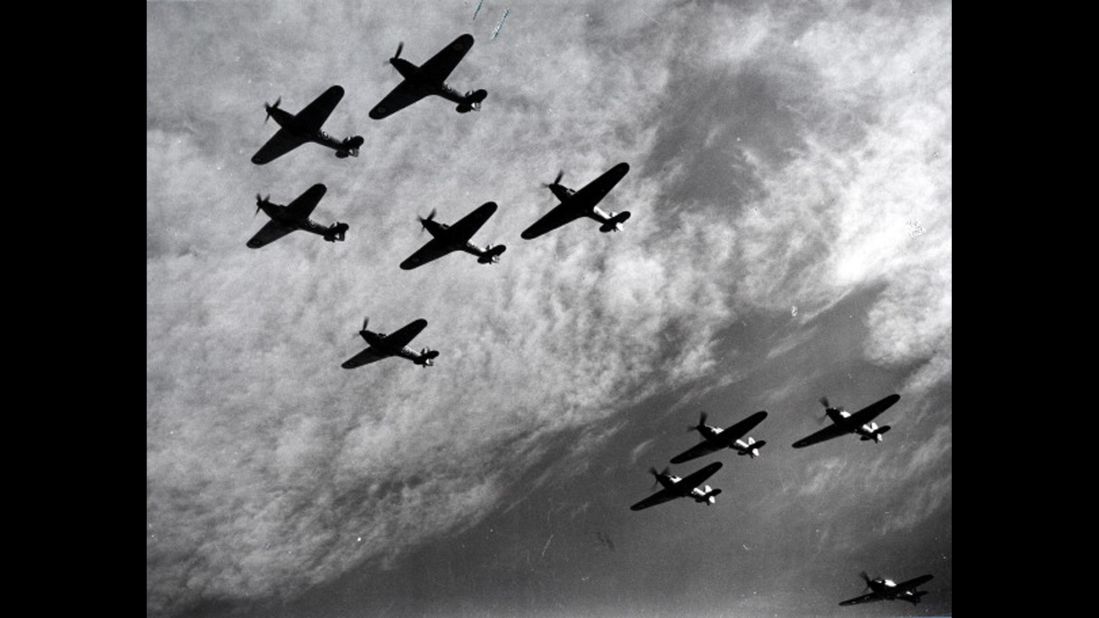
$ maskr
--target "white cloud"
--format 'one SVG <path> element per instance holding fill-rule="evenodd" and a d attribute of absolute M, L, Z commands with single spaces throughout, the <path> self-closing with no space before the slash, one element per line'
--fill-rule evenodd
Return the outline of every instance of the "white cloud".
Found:
<path fill-rule="evenodd" d="M 388 559 L 423 539 L 472 524 L 494 506 L 511 480 L 543 455 L 547 438 L 590 425 L 653 394 L 713 374 L 717 334 L 744 309 L 788 312 L 795 303 L 804 321 L 861 284 L 886 284 L 869 316 L 868 359 L 889 365 L 925 359 L 925 383 L 950 378 L 950 103 L 950 6 L 908 20 L 847 6 L 806 30 L 802 13 L 692 5 L 669 11 L 655 1 L 636 11 L 623 5 L 530 4 L 512 12 L 498 40 L 488 41 L 493 23 L 456 22 L 443 10 L 298 4 L 196 7 L 190 15 L 150 8 L 147 158 L 147 442 L 150 611 L 177 609 L 201 599 L 291 595 L 369 558 Z M 675 90 L 680 77 L 715 73 L 748 76 L 773 107 L 759 111 L 716 109 L 698 118 L 753 130 L 701 131 L 720 166 L 710 180 L 728 176 L 743 190 L 743 203 L 690 190 L 698 169 L 687 157 L 700 146 L 679 136 L 680 153 L 659 169 L 641 165 L 693 121 Z M 428 99 L 380 123 L 365 113 L 398 79 L 382 61 L 404 39 L 406 57 L 420 62 L 468 26 L 479 41 L 450 79 L 459 90 L 483 85 L 491 91 L 481 114 L 457 115 L 446 102 Z M 262 124 L 261 102 L 282 95 L 286 108 L 297 110 L 333 82 L 348 92 L 324 128 L 337 135 L 361 133 L 367 139 L 358 160 L 339 161 L 311 144 L 261 169 L 247 159 L 274 130 Z M 622 159 L 634 167 L 603 206 L 634 213 L 623 234 L 603 235 L 583 220 L 529 243 L 517 233 L 554 203 L 538 185 L 562 168 L 575 188 Z M 406 274 L 395 265 L 423 242 L 413 217 L 438 207 L 440 220 L 452 221 L 490 198 L 501 208 L 473 241 L 509 244 L 500 264 L 486 268 L 459 254 Z M 262 221 L 253 218 L 255 191 L 284 204 L 318 180 L 329 186 L 314 218 L 351 223 L 347 242 L 334 245 L 296 234 L 257 252 L 243 246 Z M 436 367 L 423 371 L 396 360 L 346 372 L 337 365 L 363 347 L 352 335 L 366 313 L 373 328 L 392 331 L 417 316 L 430 323 L 413 344 L 441 350 Z M 613 426 L 575 445 L 574 461 L 614 433 Z M 843 469 L 820 468 L 808 487 L 824 489 Z M 927 232 L 914 238 L 905 225 L 914 219 Z M 917 505 L 924 514 L 942 502 L 930 497 Z M 723 380 L 738 380 L 745 369 L 733 367 Z"/>

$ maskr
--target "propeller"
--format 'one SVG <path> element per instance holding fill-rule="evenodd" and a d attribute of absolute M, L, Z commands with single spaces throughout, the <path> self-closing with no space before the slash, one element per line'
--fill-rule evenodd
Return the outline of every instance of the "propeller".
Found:
<path fill-rule="evenodd" d="M 355 333 L 355 335 L 357 335 L 366 330 L 368 325 L 369 317 L 367 316 L 368 317 L 364 317 L 364 318 L 361 330 Z"/>
<path fill-rule="evenodd" d="M 831 404 L 826 396 L 822 396 L 818 401 L 827 409 L 831 409 Z M 823 416 L 813 416 L 819 424 L 824 424 L 828 419 L 827 411 Z"/>
<path fill-rule="evenodd" d="M 437 209 L 433 208 L 427 217 L 418 217 L 421 224 L 421 234 L 426 227 L 425 222 L 433 220 L 436 214 L 436 210 Z"/>
<path fill-rule="evenodd" d="M 866 583 L 866 589 L 871 589 L 871 584 L 872 580 L 865 571 L 860 571 L 859 575 Z"/>
<path fill-rule="evenodd" d="M 543 186 L 548 188 L 555 185 L 558 185 L 563 177 L 564 171 L 560 170 L 553 182 L 548 184 L 543 183 Z"/>
<path fill-rule="evenodd" d="M 654 477 L 653 486 L 656 486 L 658 483 L 658 475 L 668 475 L 670 472 L 670 468 L 667 467 L 662 471 L 658 473 L 655 467 L 650 467 L 649 471 Z"/>
<path fill-rule="evenodd" d="M 701 430 L 704 425 L 705 425 L 707 417 L 708 417 L 707 412 L 701 410 L 700 415 L 699 423 L 694 426 L 688 426 L 688 432 L 696 430 Z"/>
<path fill-rule="evenodd" d="M 395 55 L 389 60 L 394 60 L 399 58 L 402 50 L 403 50 L 403 41 L 400 41 L 397 49 Z"/>
<path fill-rule="evenodd" d="M 261 209 L 263 204 L 269 203 L 269 199 L 270 195 L 266 197 L 261 197 L 258 192 L 256 196 L 257 202 L 257 206 L 256 211 L 254 217 L 258 214 Z"/>
<path fill-rule="evenodd" d="M 264 122 L 265 125 L 270 117 L 270 113 L 272 109 L 278 108 L 281 101 L 281 96 L 277 98 L 277 99 L 274 105 L 272 105 L 265 103 L 265 107 L 266 115 Z"/>

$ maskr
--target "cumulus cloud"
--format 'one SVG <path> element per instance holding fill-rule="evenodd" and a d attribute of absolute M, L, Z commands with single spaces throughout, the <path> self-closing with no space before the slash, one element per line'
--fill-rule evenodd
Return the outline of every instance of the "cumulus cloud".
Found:
<path fill-rule="evenodd" d="M 928 385 L 950 376 L 950 99 L 950 6 L 935 4 L 910 17 L 898 6 L 820 10 L 754 6 L 574 3 L 516 4 L 500 37 L 490 40 L 491 19 L 471 25 L 461 7 L 286 3 L 151 4 L 148 11 L 147 248 L 147 546 L 149 611 L 171 613 L 203 600 L 292 595 L 368 559 L 391 560 L 407 547 L 478 522 L 519 474 L 545 461 L 547 441 L 605 418 L 658 392 L 712 375 L 721 330 L 745 310 L 787 312 L 796 303 L 805 321 L 860 285 L 885 284 L 866 320 L 871 332 L 863 353 L 884 366 L 921 360 Z M 382 122 L 365 114 L 398 80 L 384 60 L 403 39 L 405 57 L 420 63 L 468 27 L 478 42 L 449 80 L 457 89 L 489 89 L 481 114 L 457 115 L 446 102 L 429 98 Z M 296 111 L 334 82 L 348 91 L 324 128 L 335 135 L 363 134 L 361 158 L 340 161 L 311 144 L 261 169 L 247 159 L 274 130 L 262 124 L 262 101 L 283 96 L 283 107 Z M 574 189 L 623 159 L 634 167 L 603 207 L 634 212 L 624 234 L 604 235 L 582 220 L 536 241 L 520 241 L 517 232 L 554 204 L 539 186 L 562 168 Z M 509 244 L 500 264 L 485 268 L 458 254 L 406 274 L 395 265 L 424 242 L 413 217 L 434 208 L 449 222 L 490 198 L 501 208 L 473 240 Z M 334 245 L 296 234 L 256 252 L 243 246 L 262 222 L 253 216 L 256 191 L 286 204 L 316 181 L 329 187 L 313 218 L 351 223 L 347 242 Z M 422 371 L 397 359 L 346 372 L 338 364 L 364 346 L 353 336 L 364 314 L 384 332 L 423 316 L 430 324 L 412 344 L 441 350 L 436 367 Z M 560 466 L 577 462 L 621 428 L 582 435 Z M 843 467 L 819 469 L 810 486 L 831 484 Z M 930 495 L 915 510 L 926 513 L 943 502 Z"/>

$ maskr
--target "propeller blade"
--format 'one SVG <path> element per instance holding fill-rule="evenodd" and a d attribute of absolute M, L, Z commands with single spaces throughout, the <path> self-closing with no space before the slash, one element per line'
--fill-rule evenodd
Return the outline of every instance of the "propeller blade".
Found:
<path fill-rule="evenodd" d="M 553 183 L 554 184 L 559 184 L 561 180 L 563 177 L 564 171 L 560 170 Z"/>
<path fill-rule="evenodd" d="M 827 408 L 831 408 L 830 403 L 827 397 L 823 396 L 819 399 L 820 403 Z"/>
<path fill-rule="evenodd" d="M 398 47 L 394 56 L 393 55 L 393 59 L 395 59 L 399 58 L 401 53 L 403 49 L 403 41 L 400 41 Z"/>
<path fill-rule="evenodd" d="M 364 317 L 363 323 L 362 326 L 361 331 L 363 331 L 367 330 L 367 327 L 369 319 L 368 317 Z"/>

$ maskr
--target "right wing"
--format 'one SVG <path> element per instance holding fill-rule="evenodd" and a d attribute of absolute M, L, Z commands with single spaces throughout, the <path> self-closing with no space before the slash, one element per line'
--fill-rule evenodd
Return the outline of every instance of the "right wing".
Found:
<path fill-rule="evenodd" d="M 378 361 L 388 357 L 389 355 L 384 354 L 372 347 L 369 347 L 341 364 L 344 369 L 351 369 Z"/>
<path fill-rule="evenodd" d="M 254 164 L 261 165 L 265 164 L 283 155 L 308 141 L 307 139 L 295 135 L 280 127 L 279 131 L 250 159 Z"/>
<path fill-rule="evenodd" d="M 319 201 L 326 194 L 326 185 L 318 183 L 308 189 L 286 207 L 285 213 L 297 219 L 306 219 L 316 207 Z"/>
<path fill-rule="evenodd" d="M 338 85 L 334 85 L 327 90 L 311 103 L 299 112 L 295 117 L 300 127 L 307 131 L 314 132 L 319 130 L 344 95 L 344 89 Z"/>
<path fill-rule="evenodd" d="M 406 79 L 400 83 L 375 106 L 368 114 L 370 118 L 377 120 L 382 119 L 424 98 L 428 94 Z"/>
<path fill-rule="evenodd" d="M 704 441 L 682 453 L 672 458 L 670 462 L 676 464 L 686 462 L 715 452 L 725 447 L 723 447 L 704 440 Z"/>
<path fill-rule="evenodd" d="M 852 417 L 848 417 L 839 423 L 835 423 L 808 436 L 794 443 L 792 448 L 801 448 L 815 444 L 847 434 L 851 432 L 852 428 L 857 426 L 846 422 Z"/>
<path fill-rule="evenodd" d="M 638 502 L 630 507 L 631 510 L 637 511 L 681 497 L 682 496 L 671 489 L 666 488 Z"/>
<path fill-rule="evenodd" d="M 246 244 L 249 248 L 256 249 L 264 246 L 298 229 L 275 220 L 269 220 Z"/>
<path fill-rule="evenodd" d="M 570 196 L 570 200 L 561 203 L 521 233 L 521 237 L 528 240 L 535 238 L 586 215 L 586 212 L 579 208 L 577 203 Z"/>
<path fill-rule="evenodd" d="M 398 330 L 390 334 L 383 340 L 386 347 L 396 350 L 400 350 L 409 344 L 427 325 L 426 319 L 417 319 Z"/>
<path fill-rule="evenodd" d="M 438 239 L 434 237 L 422 247 L 400 264 L 400 268 L 406 270 L 411 270 L 454 251 L 454 249 L 448 246 Z"/>
<path fill-rule="evenodd" d="M 854 605 L 872 601 L 876 601 L 881 599 L 881 596 L 877 593 L 872 592 L 839 603 L 839 605 L 844 606 Z"/>
<path fill-rule="evenodd" d="M 445 80 L 472 46 L 474 42 L 473 36 L 469 34 L 463 34 L 423 64 L 420 68 L 420 74 L 429 80 L 441 83 Z"/>

